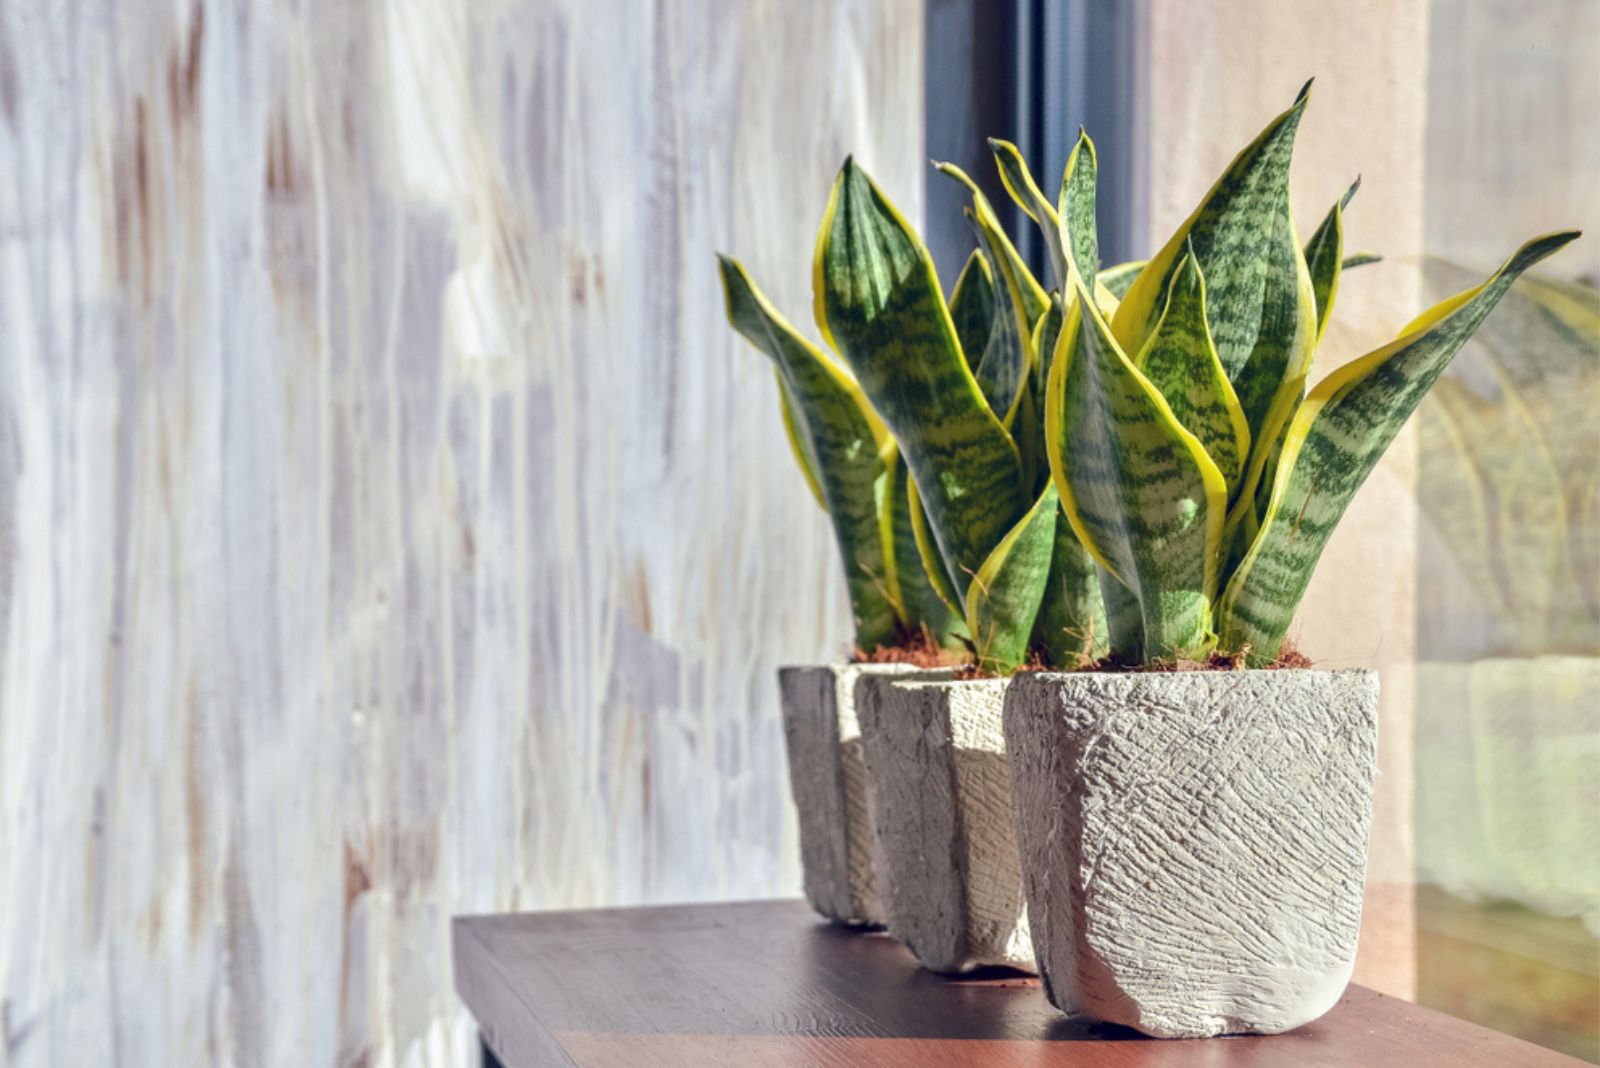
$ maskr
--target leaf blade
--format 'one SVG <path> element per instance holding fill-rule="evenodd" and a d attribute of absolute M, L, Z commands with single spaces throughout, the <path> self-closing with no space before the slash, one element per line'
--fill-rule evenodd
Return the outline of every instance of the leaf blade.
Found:
<path fill-rule="evenodd" d="M 1439 303 L 1408 326 L 1395 341 L 1338 369 L 1311 391 L 1290 424 L 1267 511 L 1256 538 L 1229 583 L 1219 606 L 1221 642 L 1230 651 L 1247 650 L 1250 664 L 1268 663 L 1277 654 L 1294 612 L 1336 523 L 1387 447 L 1436 378 L 1524 270 L 1558 250 L 1578 235 L 1570 231 L 1545 235 L 1525 244 L 1486 282 Z"/>
<path fill-rule="evenodd" d="M 1195 436 L 1217 466 L 1231 493 L 1238 486 L 1249 451 L 1250 433 L 1244 413 L 1216 353 L 1207 322 L 1205 281 L 1192 254 L 1186 254 L 1172 279 L 1161 318 L 1135 363 L 1166 399 L 1178 421 Z"/>
<path fill-rule="evenodd" d="M 1054 550 L 1059 500 L 1053 484 L 1048 484 L 1035 503 L 999 543 L 978 572 L 968 590 L 965 617 L 979 666 L 987 670 L 1009 673 L 1024 663 L 1045 590 Z"/>
<path fill-rule="evenodd" d="M 792 419 L 796 438 L 803 443 L 802 466 L 814 483 L 831 519 L 842 560 L 855 622 L 857 644 L 868 649 L 893 640 L 906 621 L 899 615 L 880 536 L 877 500 L 885 469 L 884 451 L 892 448 L 884 428 L 871 411 L 858 385 L 793 328 L 762 294 L 737 260 L 718 256 L 729 320 L 736 331 L 772 361 L 781 380 L 786 418 Z"/>
<path fill-rule="evenodd" d="M 853 370 L 862 389 L 897 440 L 925 506 L 931 531 L 960 594 L 992 549 L 1031 505 L 1021 485 L 1021 459 L 1013 442 L 984 399 L 965 361 L 928 251 L 900 214 L 853 160 L 847 159 L 836 181 L 820 229 L 814 263 L 814 294 L 819 325 Z"/>
<path fill-rule="evenodd" d="M 1139 274 L 1117 307 L 1111 330 L 1125 352 L 1139 352 L 1155 326 L 1161 299 L 1186 248 L 1191 244 L 1209 289 L 1212 334 L 1220 359 L 1237 394 L 1253 436 L 1257 437 L 1281 386 L 1307 369 L 1315 337 L 1315 314 L 1311 282 L 1289 208 L 1288 179 L 1295 135 L 1309 96 L 1309 82 L 1291 107 L 1274 119 L 1231 163 L 1188 219 Z"/>

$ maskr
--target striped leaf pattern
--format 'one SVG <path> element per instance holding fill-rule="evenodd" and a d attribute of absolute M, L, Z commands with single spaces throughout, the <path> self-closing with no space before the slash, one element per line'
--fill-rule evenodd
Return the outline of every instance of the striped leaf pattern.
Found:
<path fill-rule="evenodd" d="M 1222 648 L 1247 652 L 1250 664 L 1268 663 L 1280 648 L 1294 611 L 1333 528 L 1379 458 L 1433 382 L 1523 271 L 1577 237 L 1571 231 L 1546 235 L 1523 246 L 1485 283 L 1448 299 L 1420 317 L 1396 341 L 1334 372 L 1311 392 L 1290 425 L 1267 512 L 1256 539 L 1227 586 L 1218 610 Z"/>
<path fill-rule="evenodd" d="M 1099 260 L 1097 223 L 1096 219 L 1097 153 L 1091 140 L 1082 129 L 1067 162 L 1058 199 L 1058 221 L 1062 230 L 1061 243 L 1066 252 L 1067 264 L 1091 294 L 1095 290 Z M 1063 280 L 1064 300 L 1073 292 L 1071 282 Z"/>
<path fill-rule="evenodd" d="M 830 515 L 843 562 L 855 621 L 857 645 L 869 649 L 895 640 L 907 621 L 897 613 L 892 571 L 881 536 L 878 505 L 887 475 L 884 453 L 894 451 L 882 426 L 868 408 L 859 388 L 841 369 L 803 338 L 765 298 L 739 263 L 725 256 L 719 258 L 728 316 L 736 331 L 774 362 L 796 453 Z"/>
<path fill-rule="evenodd" d="M 964 356 L 969 367 L 974 367 L 982 357 L 989 339 L 995 304 L 995 294 L 992 274 L 987 259 L 975 249 L 969 256 L 951 293 L 949 304 L 953 324 Z"/>
<path fill-rule="evenodd" d="M 962 619 L 964 611 L 957 594 L 951 572 L 934 539 L 928 523 L 927 516 L 914 479 L 908 478 L 905 489 L 910 527 L 915 547 L 932 590 L 954 619 Z"/>
<path fill-rule="evenodd" d="M 952 611 L 930 576 L 917 541 L 912 519 L 909 470 L 903 457 L 894 448 L 892 459 L 886 463 L 885 477 L 878 482 L 877 508 L 880 520 L 880 537 L 887 566 L 887 587 L 907 631 L 923 630 L 935 644 L 952 647 L 967 635 L 961 615 Z"/>
<path fill-rule="evenodd" d="M 895 208 L 854 161 L 847 159 L 834 185 L 822 223 L 814 261 L 814 288 L 818 324 L 855 373 L 860 386 L 899 444 L 925 508 L 930 530 L 960 597 L 991 552 L 1034 502 L 1021 482 L 1021 459 L 1007 432 L 986 403 L 966 363 L 928 251 Z"/>
<path fill-rule="evenodd" d="M 1003 184 L 1013 199 L 1041 230 L 1059 288 L 1065 291 L 1069 285 L 1065 250 L 1063 244 L 1061 223 L 1057 210 L 1043 194 L 1016 146 L 1012 142 L 990 138 L 989 144 L 997 162 L 999 173 Z"/>
<path fill-rule="evenodd" d="M 1322 222 L 1305 245 L 1304 255 L 1311 279 L 1317 319 L 1316 340 L 1320 342 L 1331 314 L 1343 265 L 1343 213 L 1360 187 L 1359 175 L 1329 211 Z"/>
<path fill-rule="evenodd" d="M 1215 561 L 1227 494 L 1222 475 L 1193 435 L 1182 428 L 1158 390 L 1128 361 L 1090 300 L 1081 280 L 1075 279 L 1079 308 L 1073 315 L 1082 328 L 1069 359 L 1056 365 L 1062 379 L 1061 468 L 1054 471 L 1068 518 L 1085 547 L 1138 598 L 1143 626 L 1143 658 L 1165 657 L 1202 651 L 1210 635 L 1210 603 L 1216 584 Z"/>
<path fill-rule="evenodd" d="M 1097 281 L 1106 288 L 1119 302 L 1126 294 L 1136 278 L 1146 265 L 1146 261 L 1131 261 L 1102 269 L 1097 272 Z"/>
<path fill-rule="evenodd" d="M 971 584 L 967 594 L 966 622 L 980 668 L 999 672 L 1012 672 L 1024 662 L 1044 594 L 1055 546 L 1059 499 L 1053 485 L 1047 485 L 1045 491 L 990 555 Z"/>
<path fill-rule="evenodd" d="M 1139 368 L 1166 399 L 1178 421 L 1198 439 L 1220 471 L 1230 490 L 1238 484 L 1248 453 L 1250 437 L 1244 414 L 1219 360 L 1207 325 L 1205 284 L 1194 255 L 1186 253 L 1173 277 L 1161 318 L 1136 362 Z"/>
<path fill-rule="evenodd" d="M 1087 666 L 1103 658 L 1109 650 L 1109 634 L 1097 566 L 1077 538 L 1064 514 L 1058 507 L 1054 549 L 1031 644 L 1042 652 L 1048 663 L 1067 668 Z"/>
<path fill-rule="evenodd" d="M 1002 279 L 996 289 L 988 336 L 977 360 L 972 364 L 974 376 L 989 408 L 998 415 L 1008 428 L 1023 388 L 1030 356 L 1019 327 L 1018 317 L 1002 272 L 996 269 L 996 258 L 986 246 L 982 231 L 972 211 L 968 209 L 965 214 L 977 235 L 979 247 L 976 253 L 995 276 Z"/>
<path fill-rule="evenodd" d="M 1289 201 L 1289 171 L 1295 134 L 1309 96 L 1309 82 L 1294 103 L 1236 157 L 1193 214 L 1141 272 L 1118 306 L 1112 331 L 1124 351 L 1139 352 L 1158 322 L 1163 298 L 1187 248 L 1192 247 L 1208 287 L 1210 326 L 1218 354 L 1238 397 L 1253 437 L 1258 435 L 1283 384 L 1306 371 L 1315 341 L 1315 302 L 1300 242 L 1294 230 Z"/>
<path fill-rule="evenodd" d="M 976 243 L 946 301 L 925 246 L 865 172 L 848 157 L 835 181 L 819 232 L 813 266 L 816 322 L 854 377 L 800 338 L 729 259 L 722 262 L 731 320 L 776 363 L 785 427 L 808 485 L 834 518 L 863 646 L 920 627 L 943 643 L 963 643 L 986 670 L 1014 671 L 1033 650 L 1057 667 L 1201 656 L 1218 647 L 1257 666 L 1274 659 L 1325 543 L 1360 485 L 1439 373 L 1525 269 L 1577 236 L 1567 231 L 1530 241 L 1488 281 L 1433 308 L 1387 346 L 1339 370 L 1306 394 L 1313 353 L 1328 327 L 1345 271 L 1379 258 L 1345 249 L 1344 214 L 1361 182 L 1354 181 L 1302 245 L 1290 213 L 1289 170 L 1311 83 L 1233 160 L 1191 215 L 1153 258 L 1100 268 L 1095 196 L 1098 162 L 1093 142 L 1080 130 L 1052 205 L 1013 143 L 989 141 L 1004 188 L 1043 233 L 1058 289 L 1048 293 L 1028 269 L 991 204 L 968 175 L 949 163 L 934 167 L 968 187 Z M 1600 479 L 1541 482 L 1542 496 L 1600 543 Z M 1593 309 L 1562 292 L 1548 293 L 1553 321 L 1589 321 Z M 1444 432 L 1477 409 L 1440 408 Z M 1600 568 L 1545 568 L 1587 583 Z M 1512 502 L 1524 512 L 1546 501 Z"/>

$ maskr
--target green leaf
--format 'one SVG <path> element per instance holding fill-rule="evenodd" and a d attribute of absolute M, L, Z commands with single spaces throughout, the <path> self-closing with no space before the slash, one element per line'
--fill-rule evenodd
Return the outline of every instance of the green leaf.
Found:
<path fill-rule="evenodd" d="M 973 365 L 973 374 L 988 405 L 1009 432 L 1023 388 L 1030 357 L 1029 350 L 1020 332 L 1014 305 L 1008 298 L 1008 289 L 1003 285 L 997 296 L 997 306 L 990 322 L 990 332 L 980 357 Z M 964 208 L 964 213 L 978 235 L 979 253 L 991 270 L 995 270 L 995 259 L 971 210 Z"/>
<path fill-rule="evenodd" d="M 1305 246 L 1304 255 L 1311 279 L 1317 317 L 1316 339 L 1319 344 L 1325 331 L 1337 293 L 1343 261 L 1343 212 L 1360 187 L 1359 175 L 1329 211 Z"/>
<path fill-rule="evenodd" d="M 991 203 L 974 181 L 957 165 L 945 162 L 934 162 L 935 169 L 966 186 L 973 198 L 972 210 L 980 235 L 980 247 L 987 247 L 995 273 L 997 291 L 1006 290 L 1019 305 L 1016 311 L 1019 322 L 1033 323 L 1048 304 L 1048 295 L 1034 276 L 1008 236 Z"/>
<path fill-rule="evenodd" d="M 1147 261 L 1130 261 L 1125 263 L 1102 269 L 1097 272 L 1097 281 L 1104 285 L 1120 302 L 1145 266 Z"/>
<path fill-rule="evenodd" d="M 1002 227 L 988 199 L 965 172 L 953 164 L 937 163 L 935 168 L 969 188 L 974 203 L 965 212 L 977 235 L 979 249 L 987 260 L 996 283 L 996 309 L 989 344 L 975 374 L 992 409 L 1008 428 L 1012 425 L 1026 375 L 1036 358 L 1029 345 L 1033 324 L 1048 306 L 1048 297 L 1029 270 Z"/>
<path fill-rule="evenodd" d="M 893 448 L 881 423 L 873 415 L 856 383 L 814 346 L 804 339 L 766 299 L 739 263 L 726 256 L 719 256 L 728 316 L 736 331 L 773 361 L 780 379 L 786 419 L 804 470 L 808 471 L 830 516 L 843 561 L 859 646 L 867 650 L 893 640 L 904 621 L 897 617 L 889 567 L 884 554 L 877 509 L 878 496 L 886 470 L 884 453 Z"/>
<path fill-rule="evenodd" d="M 818 324 L 855 373 L 860 386 L 895 436 L 917 486 L 936 543 L 960 595 L 989 554 L 1032 504 L 1021 481 L 1021 460 L 1015 445 L 984 399 L 966 363 L 928 251 L 894 207 L 853 160 L 847 159 L 836 181 L 821 225 L 814 263 L 814 289 Z"/>
<path fill-rule="evenodd" d="M 1122 353 L 1079 280 L 1078 301 L 1068 325 L 1082 327 L 1076 344 L 1056 366 L 1062 375 L 1061 467 L 1053 469 L 1068 519 L 1084 545 L 1138 599 L 1143 627 L 1145 659 L 1196 653 L 1206 645 L 1211 630 L 1210 602 L 1217 585 L 1216 564 L 1227 492 L 1222 475 L 1194 435 L 1184 429 L 1161 394 Z"/>
<path fill-rule="evenodd" d="M 1524 245 L 1486 282 L 1440 303 L 1409 326 L 1396 341 L 1333 372 L 1310 393 L 1290 424 L 1268 507 L 1260 531 L 1228 585 L 1220 604 L 1219 621 L 1223 649 L 1247 652 L 1250 664 L 1269 663 L 1276 655 L 1326 542 L 1355 494 L 1429 387 L 1523 271 L 1579 236 L 1571 231 L 1546 235 Z"/>
<path fill-rule="evenodd" d="M 1043 411 L 1043 397 L 1050 366 L 1059 342 L 1064 316 L 1062 301 L 1059 294 L 1051 293 L 1050 306 L 1035 325 L 1032 345 L 1037 356 L 1032 384 L 1039 411 Z M 1041 435 L 1039 446 L 1043 445 L 1042 435 L 1043 427 L 1041 422 L 1038 428 Z"/>
<path fill-rule="evenodd" d="M 1041 496 L 997 546 L 979 570 L 967 592 L 966 621 L 979 667 L 1004 673 L 1013 671 L 1024 662 L 1045 591 L 1054 551 L 1059 501 L 1054 485 L 1047 485 Z"/>
<path fill-rule="evenodd" d="M 1096 214 L 1097 154 L 1092 141 L 1080 127 L 1079 136 L 1065 166 L 1058 202 L 1058 219 L 1062 231 L 1060 240 L 1070 266 L 1090 294 L 1095 292 L 1099 259 Z M 1072 292 L 1071 282 L 1063 280 L 1063 300 L 1068 299 Z"/>
<path fill-rule="evenodd" d="M 804 425 L 796 410 L 796 402 L 792 396 L 781 369 L 775 367 L 774 374 L 779 390 L 781 413 L 786 435 L 797 462 L 814 497 L 826 512 L 827 506 L 817 472 L 817 460 L 812 456 L 810 443 L 804 432 Z"/>
<path fill-rule="evenodd" d="M 1135 364 L 1163 395 L 1179 422 L 1197 438 L 1220 471 L 1231 492 L 1238 484 L 1249 449 L 1250 437 L 1244 414 L 1217 356 L 1207 323 L 1205 282 L 1193 255 L 1186 254 L 1173 274 L 1163 314 Z"/>
<path fill-rule="evenodd" d="M 1342 263 L 1342 269 L 1347 270 L 1383 261 L 1381 255 L 1368 251 L 1360 251 L 1345 257 Z"/>
<path fill-rule="evenodd" d="M 1055 534 L 1055 544 L 1043 596 L 1031 643 L 1042 648 L 1050 665 L 1070 669 L 1088 666 L 1106 655 L 1109 635 L 1096 564 L 1081 544 L 1063 513 L 1058 513 Z"/>
<path fill-rule="evenodd" d="M 995 305 L 995 294 L 991 270 L 985 256 L 975 249 L 969 256 L 951 294 L 949 305 L 952 319 L 963 354 L 969 367 L 975 367 L 982 358 L 989 338 Z"/>
<path fill-rule="evenodd" d="M 1103 566 L 1097 566 L 1098 583 L 1102 597 L 1107 627 L 1109 657 L 1116 663 L 1139 663 L 1145 660 L 1145 641 L 1142 614 L 1138 596 Z"/>
<path fill-rule="evenodd" d="M 908 479 L 905 487 L 910 525 L 915 547 L 932 590 L 954 619 L 964 619 L 964 612 L 947 564 L 943 558 L 929 528 L 926 512 L 913 479 Z"/>
<path fill-rule="evenodd" d="M 1040 190 L 1019 150 L 1009 141 L 991 138 L 988 142 L 996 159 L 1002 183 L 1015 202 L 1040 227 L 1059 287 L 1065 289 L 1069 284 L 1065 250 L 1063 245 L 1061 222 L 1056 209 Z"/>
<path fill-rule="evenodd" d="M 896 449 L 880 485 L 878 505 L 881 538 L 888 567 L 888 585 L 895 597 L 908 630 L 923 630 L 937 645 L 950 646 L 954 637 L 965 637 L 966 631 L 960 614 L 952 611 L 927 571 L 913 524 L 909 469 Z M 942 560 L 936 564 L 942 572 Z"/>
<path fill-rule="evenodd" d="M 1193 214 L 1141 272 L 1119 304 L 1111 328 L 1124 352 L 1140 351 L 1159 319 L 1161 301 L 1190 243 L 1207 284 L 1210 327 L 1219 358 L 1235 390 L 1255 441 L 1281 388 L 1307 371 L 1315 339 L 1315 304 L 1310 279 L 1290 212 L 1289 172 L 1295 134 L 1308 97 L 1309 82 L 1295 102 L 1236 157 Z"/>
<path fill-rule="evenodd" d="M 1123 612 L 1113 621 L 1116 580 L 1128 588 L 1138 605 L 1142 629 L 1142 659 L 1200 651 L 1210 639 L 1210 600 L 1217 586 L 1216 559 L 1226 503 L 1226 483 L 1197 438 L 1183 427 L 1158 389 L 1128 359 L 1090 297 L 1091 280 L 1083 275 L 1095 258 L 1093 145 L 1082 135 L 1068 162 L 1060 213 L 1074 291 L 1049 379 L 1046 400 L 1046 438 L 1052 474 L 1068 520 L 1086 550 L 1108 573 L 1100 576 L 1114 651 L 1129 636 Z"/>

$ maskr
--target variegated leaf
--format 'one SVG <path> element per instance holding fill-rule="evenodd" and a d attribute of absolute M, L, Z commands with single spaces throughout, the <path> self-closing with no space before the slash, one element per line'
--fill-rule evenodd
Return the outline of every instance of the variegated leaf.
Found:
<path fill-rule="evenodd" d="M 989 407 L 1009 430 L 1025 383 L 1030 357 L 1029 348 L 1020 331 L 1017 315 L 1003 271 L 997 269 L 997 261 L 971 208 L 963 208 L 964 214 L 977 235 L 979 246 L 978 252 L 986 266 L 1003 281 L 998 289 L 988 337 L 980 356 L 972 365 L 974 376 Z"/>
<path fill-rule="evenodd" d="M 1101 659 L 1107 654 L 1109 637 L 1097 566 L 1079 541 L 1064 513 L 1058 513 L 1055 534 L 1055 544 L 1043 596 L 1031 643 L 1042 648 L 1050 665 L 1067 669 L 1083 667 Z"/>
<path fill-rule="evenodd" d="M 1131 364 L 1090 302 L 1081 280 L 1075 279 L 1078 301 L 1067 324 L 1080 330 L 1075 345 L 1059 354 L 1052 378 L 1060 377 L 1061 438 L 1053 450 L 1052 467 L 1067 516 L 1086 549 L 1136 596 L 1143 621 L 1144 659 L 1202 652 L 1211 632 L 1210 602 L 1216 587 L 1216 560 L 1227 497 L 1224 479 L 1197 439 L 1183 428 L 1157 389 Z"/>
<path fill-rule="evenodd" d="M 1289 174 L 1294 138 L 1308 96 L 1309 82 L 1291 107 L 1272 122 L 1229 166 L 1196 210 L 1138 276 L 1117 307 L 1112 330 L 1123 351 L 1138 352 L 1155 327 L 1170 280 L 1190 243 L 1207 282 L 1210 325 L 1217 351 L 1256 439 L 1281 388 L 1306 372 L 1315 340 L 1315 308 L 1310 279 L 1290 212 Z"/>
<path fill-rule="evenodd" d="M 989 144 L 996 159 L 1002 183 L 1015 202 L 1040 227 L 1055 275 L 1058 289 L 1067 290 L 1069 283 L 1060 219 L 1056 209 L 1040 190 L 1019 150 L 1009 141 L 990 138 Z"/>
<path fill-rule="evenodd" d="M 1097 154 L 1092 141 L 1081 128 L 1065 167 L 1058 199 L 1057 216 L 1061 232 L 1060 243 L 1065 252 L 1067 264 L 1090 294 L 1096 291 L 1099 254 L 1096 216 Z M 1064 302 L 1072 299 L 1074 289 L 1070 280 L 1064 280 L 1062 290 Z"/>
<path fill-rule="evenodd" d="M 774 361 L 780 379 L 786 414 L 803 468 L 813 480 L 832 521 L 842 558 L 855 620 L 857 645 L 869 649 L 895 639 L 907 621 L 897 617 L 895 594 L 881 536 L 877 504 L 886 475 L 885 453 L 894 449 L 882 425 L 872 413 L 856 383 L 795 330 L 756 287 L 740 264 L 722 255 L 719 259 L 729 319 L 738 333 Z"/>
<path fill-rule="evenodd" d="M 1354 495 L 1430 386 L 1522 272 L 1577 237 L 1574 231 L 1543 236 L 1523 246 L 1486 282 L 1440 303 L 1409 326 L 1396 341 L 1333 372 L 1310 393 L 1290 424 L 1267 512 L 1253 544 L 1230 581 L 1219 606 L 1220 639 L 1225 650 L 1247 652 L 1250 664 L 1263 664 L 1274 659 L 1326 542 Z"/>
<path fill-rule="evenodd" d="M 1108 655 L 1112 661 L 1123 664 L 1143 662 L 1145 658 L 1145 641 L 1142 614 L 1138 596 L 1102 565 L 1097 565 L 1096 570 L 1107 623 Z"/>
<path fill-rule="evenodd" d="M 1049 366 L 1053 359 L 1060 337 L 1064 316 L 1062 301 L 1059 294 L 1051 293 L 1049 307 L 1036 324 L 1034 330 L 1033 349 L 1036 354 L 1035 369 L 1033 379 L 1034 392 L 1040 403 L 1039 407 L 1042 412 L 1043 391 L 1048 378 Z M 1038 430 L 1043 434 L 1042 422 Z"/>
<path fill-rule="evenodd" d="M 821 226 L 814 263 L 817 322 L 853 370 L 864 392 L 895 436 L 919 490 L 932 533 L 958 593 L 963 596 L 972 575 L 1033 503 L 1021 481 L 1021 459 L 1007 432 L 986 403 L 964 358 L 928 251 L 903 218 L 855 162 L 847 159 L 834 185 Z"/>
<path fill-rule="evenodd" d="M 924 631 L 931 640 L 942 646 L 955 647 L 967 633 L 960 613 L 952 612 L 926 569 L 913 525 L 909 488 L 909 469 L 896 448 L 886 465 L 885 477 L 879 481 L 878 508 L 881 537 L 888 575 L 887 585 L 907 629 Z"/>
<path fill-rule="evenodd" d="M 1360 251 L 1345 257 L 1342 262 L 1342 270 L 1348 270 L 1382 261 L 1382 257 L 1378 254 L 1368 251 Z"/>
<path fill-rule="evenodd" d="M 927 516 L 914 479 L 908 478 L 905 488 L 910 525 L 915 547 L 932 590 L 954 619 L 964 618 L 964 608 L 956 591 L 950 569 L 943 557 L 929 527 Z"/>
<path fill-rule="evenodd" d="M 1012 672 L 1025 660 L 1045 589 L 1054 551 L 1059 499 L 1053 485 L 1047 485 L 1037 501 L 996 547 L 977 574 L 967 591 L 966 622 L 979 665 L 989 671 Z"/>
<path fill-rule="evenodd" d="M 808 486 L 819 505 L 826 511 L 827 505 L 817 473 L 817 462 L 812 453 L 810 442 L 804 431 L 801 418 L 797 413 L 797 401 L 792 397 L 781 368 L 774 367 L 774 376 L 779 390 L 781 413 L 787 439 Z"/>
<path fill-rule="evenodd" d="M 1036 279 L 1006 232 L 990 201 L 973 180 L 956 164 L 936 161 L 934 168 L 965 186 L 973 197 L 972 211 L 981 236 L 980 244 L 987 244 L 995 274 L 997 298 L 1002 290 L 1009 291 L 1019 306 L 1016 311 L 1019 321 L 1034 322 L 1047 306 L 1048 294 Z"/>
<path fill-rule="evenodd" d="M 1146 265 L 1146 261 L 1131 261 L 1101 269 L 1097 272 L 1097 281 L 1106 287 L 1119 302 L 1126 294 L 1139 274 Z"/>
<path fill-rule="evenodd" d="M 1250 436 L 1243 412 L 1219 360 L 1207 324 L 1206 286 L 1193 254 L 1186 254 L 1174 273 L 1160 320 L 1135 364 L 1163 395 L 1179 422 L 1198 439 L 1220 471 L 1231 492 L 1238 485 L 1249 449 Z"/>
<path fill-rule="evenodd" d="M 976 248 L 969 256 L 950 296 L 949 305 L 953 324 L 967 364 L 974 369 L 982 358 L 989 339 L 995 304 L 995 295 L 992 273 L 985 256 Z"/>
<path fill-rule="evenodd" d="M 1306 243 L 1304 253 L 1311 279 L 1317 317 L 1316 338 L 1319 344 L 1325 331 L 1337 293 L 1343 262 L 1343 213 L 1360 186 L 1359 175 L 1329 211 L 1317 229 Z"/>

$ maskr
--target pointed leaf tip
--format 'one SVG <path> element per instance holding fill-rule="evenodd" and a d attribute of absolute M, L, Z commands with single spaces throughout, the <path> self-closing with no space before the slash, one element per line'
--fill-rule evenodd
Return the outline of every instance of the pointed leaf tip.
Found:
<path fill-rule="evenodd" d="M 1299 91 L 1295 99 L 1295 104 L 1300 104 L 1309 99 L 1310 92 L 1315 78 L 1313 76 L 1306 81 Z"/>
<path fill-rule="evenodd" d="M 1342 211 L 1346 209 L 1353 198 L 1360 188 L 1362 179 L 1359 173 L 1340 199 L 1340 210 Z"/>

